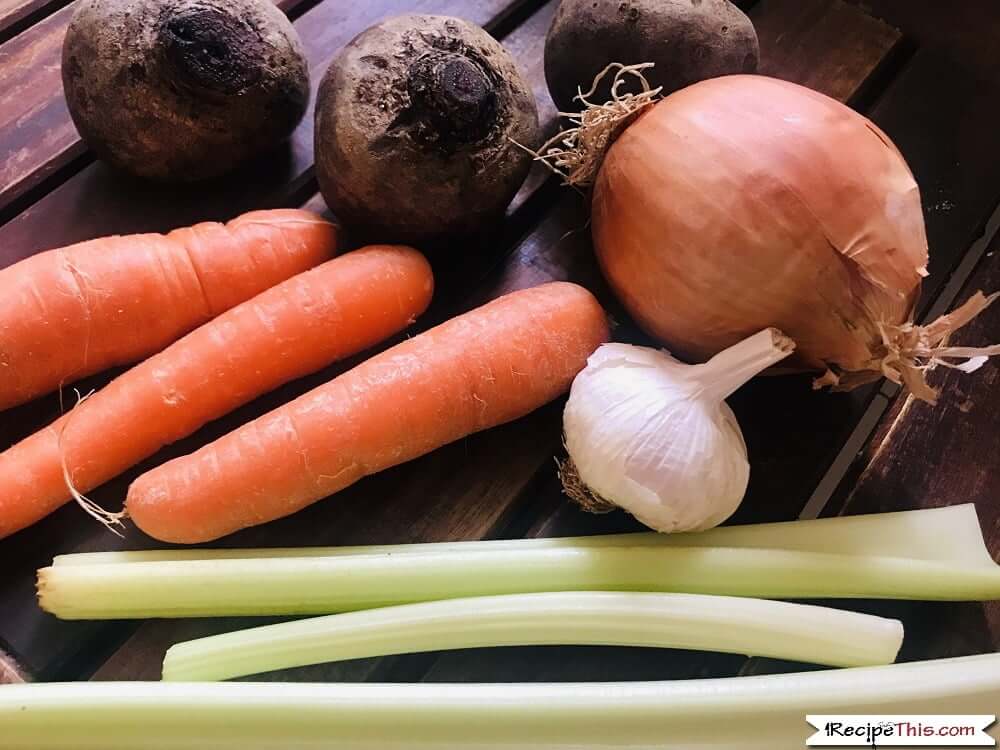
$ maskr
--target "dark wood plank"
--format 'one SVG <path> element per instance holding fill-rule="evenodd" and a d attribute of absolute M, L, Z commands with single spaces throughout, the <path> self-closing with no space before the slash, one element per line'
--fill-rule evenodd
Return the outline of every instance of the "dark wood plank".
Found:
<path fill-rule="evenodd" d="M 427 682 L 574 682 L 696 679 L 714 677 L 735 671 L 743 660 L 737 656 L 704 654 L 699 658 L 692 658 L 694 653 L 670 649 L 561 646 L 557 647 L 518 647 L 498 649 L 479 649 L 430 655 L 436 658 L 421 679 Z"/>
<path fill-rule="evenodd" d="M 927 224 L 930 251 L 929 278 L 924 290 L 923 309 L 930 303 L 972 242 L 980 236 L 987 219 L 1000 199 L 1000 154 L 993 130 L 988 124 L 1000 118 L 1000 99 L 997 86 L 973 75 L 962 63 L 932 50 L 919 50 L 870 112 L 872 119 L 890 134 L 910 165 L 920 187 Z"/>
<path fill-rule="evenodd" d="M 53 0 L 0 0 L 0 30 L 8 27 L 11 23 L 11 19 L 15 19 L 29 13 L 36 11 L 37 9 L 53 2 Z"/>
<path fill-rule="evenodd" d="M 959 60 L 970 72 L 995 84 L 1000 84 L 1000 46 L 990 41 L 1000 38 L 1000 18 L 995 0 L 966 0 L 945 4 L 937 0 L 847 0 L 873 15 L 898 28 L 909 38 L 914 40 L 920 47 L 937 51 Z"/>
<path fill-rule="evenodd" d="M 50 16 L 23 33 L 0 46 L 0 69 L 5 70 L 4 85 L 0 93 L 0 217 L 6 206 L 42 183 L 54 173 L 82 155 L 85 150 L 72 125 L 62 92 L 60 57 L 63 37 L 73 9 L 68 6 Z"/>
<path fill-rule="evenodd" d="M 748 11 L 758 34 L 763 53 L 759 70 L 761 74 L 795 81 L 843 101 L 851 100 L 859 90 L 858 82 L 868 80 L 881 63 L 887 58 L 901 41 L 900 32 L 883 22 L 864 14 L 838 0 L 826 0 L 822 2 L 802 2 L 798 0 L 760 0 Z M 814 65 L 818 55 L 823 55 L 824 65 Z M 845 37 L 844 32 L 849 29 L 850 33 Z"/>
<path fill-rule="evenodd" d="M 497 525 L 509 510 L 509 501 L 522 493 L 539 465 L 551 455 L 551 442 L 558 439 L 558 418 L 544 411 L 513 428 L 525 433 L 515 438 L 502 429 L 453 446 L 420 462 L 368 480 L 338 497 L 338 502 L 321 504 L 335 521 L 306 515 L 234 537 L 226 542 L 246 545 L 331 544 L 372 541 L 388 536 L 402 542 L 436 535 L 475 538 Z M 78 668 L 80 654 L 107 639 L 119 638 L 121 632 L 97 623 L 61 623 L 40 613 L 32 602 L 32 569 L 60 550 L 111 548 L 118 542 L 81 518 L 75 508 L 65 508 L 40 524 L 5 541 L 0 554 L 22 573 L 0 582 L 0 609 L 11 613 L 0 626 L 2 635 L 33 673 L 47 676 Z M 508 220 L 509 234 L 501 233 L 486 247 L 467 247 L 453 258 L 438 259 L 438 291 L 434 307 L 420 323 L 425 326 L 460 310 L 476 306 L 498 293 L 497 287 L 476 290 L 476 280 L 503 257 L 521 232 L 518 215 Z M 351 361 L 278 390 L 176 445 L 93 494 L 95 499 L 112 507 L 121 503 L 128 482 L 144 469 L 171 456 L 184 453 L 320 383 L 349 366 Z M 544 34 L 553 9 L 549 4 L 509 35 L 512 49 L 533 57 L 521 61 L 535 85 L 541 78 L 541 46 L 524 40 Z M 56 398 L 47 398 L 16 411 L 7 429 L 8 442 L 53 417 L 59 409 Z M 522 196 L 520 213 L 533 216 L 532 197 Z M 483 469 L 496 461 L 507 468 L 502 476 Z M 128 542 L 139 547 L 152 543 L 136 533 Z M 508 6 L 493 5 L 495 16 L 509 18 Z M 19 219 L 42 228 L 39 213 Z M 338 33 L 347 40 L 356 30 L 340 29 Z M 102 188 L 107 193 L 122 185 L 111 182 Z M 322 209 L 322 200 L 314 197 L 309 205 Z M 103 219 L 113 223 L 119 218 L 104 212 Z M 94 380 L 99 385 L 107 376 Z M 2 236 L 10 226 L 0 229 Z"/>

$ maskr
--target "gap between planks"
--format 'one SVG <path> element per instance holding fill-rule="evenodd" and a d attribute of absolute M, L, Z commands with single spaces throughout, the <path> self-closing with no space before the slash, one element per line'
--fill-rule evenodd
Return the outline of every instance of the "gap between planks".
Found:
<path fill-rule="evenodd" d="M 21 33 L 64 7 L 74 0 L 14 0 L 0 1 L 0 45 Z"/>

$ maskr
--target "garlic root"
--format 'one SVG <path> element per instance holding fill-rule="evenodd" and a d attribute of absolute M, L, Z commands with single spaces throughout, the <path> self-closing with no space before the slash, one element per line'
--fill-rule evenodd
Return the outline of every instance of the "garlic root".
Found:
<path fill-rule="evenodd" d="M 612 512 L 618 508 L 616 504 L 598 495 L 586 485 L 581 478 L 575 464 L 570 457 L 562 461 L 557 461 L 558 474 L 564 493 L 585 511 L 595 514 L 606 514 Z"/>

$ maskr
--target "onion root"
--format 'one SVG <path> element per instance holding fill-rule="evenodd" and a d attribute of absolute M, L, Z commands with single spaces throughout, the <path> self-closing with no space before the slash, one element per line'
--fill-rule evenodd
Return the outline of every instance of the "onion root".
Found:
<path fill-rule="evenodd" d="M 563 178 L 565 184 L 575 187 L 586 187 L 593 183 L 607 151 L 618 136 L 646 109 L 659 99 L 663 87 L 652 88 L 642 71 L 653 67 L 653 62 L 630 65 L 612 63 L 598 74 L 587 92 L 580 91 L 575 98 L 585 105 L 581 112 L 559 112 L 574 125 L 558 133 L 547 141 L 536 151 L 527 149 L 538 161 Z M 601 83 L 613 71 L 610 100 L 604 103 L 595 103 L 588 100 L 598 89 Z M 637 79 L 642 89 L 637 93 L 621 93 L 620 90 L 629 77 Z"/>
<path fill-rule="evenodd" d="M 948 346 L 948 337 L 974 319 L 1000 296 L 1000 291 L 986 297 L 980 290 L 958 308 L 926 325 L 919 325 L 909 322 L 899 325 L 878 324 L 885 355 L 872 360 L 870 369 L 839 374 L 829 370 L 814 381 L 814 389 L 830 385 L 836 390 L 848 390 L 876 379 L 882 375 L 896 384 L 904 386 L 918 399 L 934 405 L 937 401 L 938 391 L 927 383 L 926 375 L 938 365 L 971 373 L 979 368 L 988 357 L 1000 354 L 1000 345 L 977 347 Z"/>

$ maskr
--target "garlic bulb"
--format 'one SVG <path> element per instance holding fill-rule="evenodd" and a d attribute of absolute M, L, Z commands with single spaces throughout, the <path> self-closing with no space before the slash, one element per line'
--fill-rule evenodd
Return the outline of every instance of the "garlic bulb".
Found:
<path fill-rule="evenodd" d="M 724 401 L 737 388 L 793 351 L 795 343 L 775 329 L 766 329 L 721 352 L 704 364 L 687 365 L 660 350 L 615 343 L 600 346 L 574 381 L 564 413 L 564 431 L 569 460 L 563 467 L 562 476 L 567 493 L 587 508 L 596 510 L 619 506 L 653 529 L 665 532 L 704 530 L 718 525 L 734 512 L 744 496 L 749 478 L 748 452 L 736 418 Z"/>

